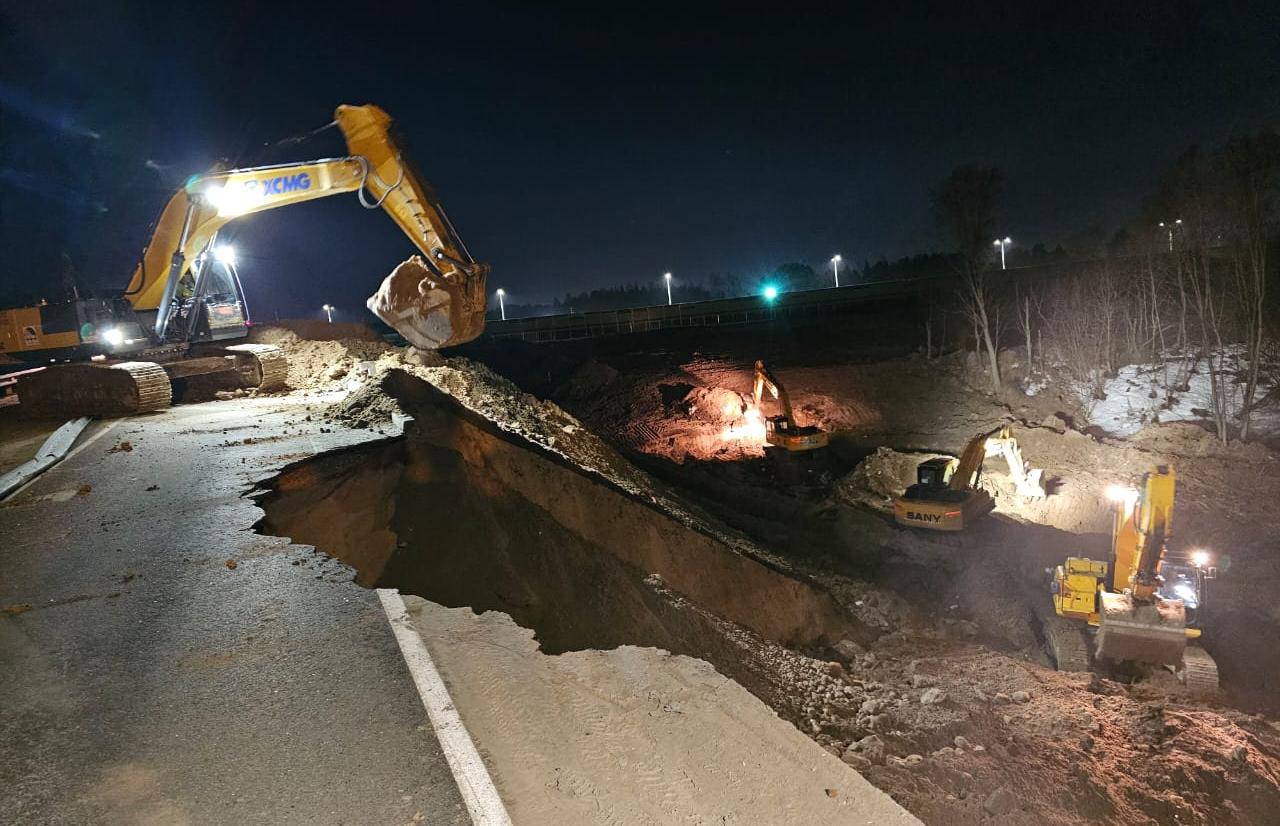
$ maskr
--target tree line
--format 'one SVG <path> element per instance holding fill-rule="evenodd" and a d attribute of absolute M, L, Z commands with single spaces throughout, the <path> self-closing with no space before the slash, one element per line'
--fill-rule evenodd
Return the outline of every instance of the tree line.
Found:
<path fill-rule="evenodd" d="M 1274 349 L 1280 325 L 1274 310 L 1277 272 L 1271 253 L 1280 230 L 1280 134 L 1265 131 L 1233 137 L 1217 148 L 1189 148 L 1163 173 L 1132 227 L 1122 229 L 1092 251 L 1098 256 L 1055 271 L 1053 275 L 1034 280 L 1001 271 L 991 252 L 1004 180 L 998 169 L 976 165 L 960 166 L 929 191 L 935 214 L 957 248 L 958 289 L 929 312 L 925 331 L 926 351 L 932 356 L 934 341 L 978 352 L 993 393 L 1003 391 L 998 351 L 1012 342 L 1024 347 L 1032 370 L 1045 371 L 1052 363 L 1098 396 L 1120 366 L 1137 362 L 1160 365 L 1152 389 L 1170 404 L 1192 374 L 1203 371 L 1210 381 L 1213 424 L 1220 442 L 1248 437 L 1264 362 Z M 937 336 L 949 316 L 954 321 L 947 335 Z"/>

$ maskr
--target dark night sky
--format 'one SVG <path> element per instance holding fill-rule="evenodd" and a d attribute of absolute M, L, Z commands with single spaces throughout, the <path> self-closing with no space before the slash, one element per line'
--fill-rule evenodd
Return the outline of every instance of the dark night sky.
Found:
<path fill-rule="evenodd" d="M 1062 240 L 1094 223 L 1113 230 L 1132 218 L 1162 168 L 1184 147 L 1280 122 L 1280 27 L 1275 4 L 1204 3 L 1010 5 L 942 12 L 901 2 L 865 12 L 800 4 L 697 10 L 692 2 L 669 12 L 649 3 L 624 14 L 601 3 L 572 13 L 469 3 L 414 3 L 401 12 L 373 2 L 264 12 L 262 3 L 5 3 L 0 64 L 0 291 L 57 284 L 64 251 L 92 286 L 123 287 L 151 221 L 171 190 L 221 155 L 243 165 L 343 154 L 339 133 L 264 154 L 264 144 L 323 125 L 337 103 L 378 103 L 394 116 L 423 175 L 435 185 L 471 252 L 494 265 L 491 287 L 504 286 L 514 301 L 541 300 L 590 287 L 659 278 L 664 270 L 697 279 L 718 271 L 758 275 L 785 261 L 825 262 L 834 251 L 857 262 L 944 247 L 928 208 L 927 188 L 960 162 L 994 163 L 1010 181 L 1001 230 L 1025 242 Z M 364 298 L 411 247 L 382 213 L 362 210 L 349 195 L 240 220 L 232 226 L 251 303 L 259 314 L 314 315 L 326 300 L 359 318 Z"/>

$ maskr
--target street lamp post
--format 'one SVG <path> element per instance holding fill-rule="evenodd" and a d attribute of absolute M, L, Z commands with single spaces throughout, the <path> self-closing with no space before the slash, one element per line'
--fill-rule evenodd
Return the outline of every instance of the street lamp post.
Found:
<path fill-rule="evenodd" d="M 839 279 L 839 265 L 842 260 L 841 254 L 835 254 L 831 260 L 833 265 L 834 277 L 834 283 L 836 288 L 839 288 L 840 284 Z"/>
<path fill-rule="evenodd" d="M 999 247 L 1000 251 L 1002 270 L 1006 270 L 1007 268 L 1006 264 L 1005 249 L 1007 245 L 1011 244 L 1011 237 L 1006 237 L 1002 239 L 998 239 L 993 242 L 993 245 Z"/>
<path fill-rule="evenodd" d="M 331 305 L 326 303 L 322 306 L 322 310 L 326 312 L 328 323 L 332 324 L 332 313 L 335 308 Z"/>
<path fill-rule="evenodd" d="M 664 277 L 668 298 L 668 305 L 671 306 L 673 302 L 672 301 L 671 282 L 672 276 L 672 272 L 665 272 Z"/>
<path fill-rule="evenodd" d="M 504 297 L 505 293 L 503 289 L 499 288 L 496 292 L 500 307 L 500 312 L 501 320 L 505 321 L 505 312 Z"/>
<path fill-rule="evenodd" d="M 1173 252 L 1173 232 L 1174 228 L 1182 224 L 1182 219 L 1177 219 L 1171 222 L 1160 222 L 1159 226 L 1166 229 L 1168 237 L 1168 248 L 1169 252 Z"/>

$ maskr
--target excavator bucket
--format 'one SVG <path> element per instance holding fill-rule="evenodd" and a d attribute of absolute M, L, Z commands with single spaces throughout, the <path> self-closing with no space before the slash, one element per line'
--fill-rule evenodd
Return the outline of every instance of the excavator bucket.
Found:
<path fill-rule="evenodd" d="M 1135 602 L 1129 594 L 1104 592 L 1100 594 L 1099 629 L 1096 636 L 1096 653 L 1098 657 L 1119 662 L 1130 661 L 1159 665 L 1177 666 L 1182 663 L 1186 647 L 1185 610 L 1180 600 L 1161 600 L 1154 603 Z"/>
<path fill-rule="evenodd" d="M 400 264 L 385 278 L 377 292 L 366 301 L 368 309 L 398 332 L 415 347 L 432 350 L 468 342 L 478 337 L 483 332 L 485 311 L 484 273 L 480 271 L 478 278 L 465 279 L 437 274 L 418 256 L 413 256 Z"/>

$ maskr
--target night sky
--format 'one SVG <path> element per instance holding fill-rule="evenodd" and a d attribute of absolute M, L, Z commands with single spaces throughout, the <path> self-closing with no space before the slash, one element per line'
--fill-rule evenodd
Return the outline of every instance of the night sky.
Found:
<path fill-rule="evenodd" d="M 336 129 L 304 145 L 266 146 L 328 123 L 337 103 L 378 103 L 394 117 L 419 169 L 437 190 L 473 255 L 492 264 L 491 288 L 504 287 L 513 302 L 537 301 L 598 286 L 729 272 L 756 276 L 790 260 L 820 265 L 836 252 L 855 262 L 945 248 L 928 206 L 927 188 L 961 162 L 1000 166 L 1009 181 L 1001 231 L 1022 242 L 1062 242 L 1093 224 L 1112 231 L 1134 218 L 1161 169 L 1192 143 L 1214 144 L 1236 131 L 1280 124 L 1280 14 L 1275 3 L 1126 4 L 1013 4 L 944 12 L 898 2 L 870 12 L 787 4 L 711 7 L 640 5 L 625 13 L 603 3 L 569 12 L 468 3 L 413 3 L 401 11 L 372 2 L 266 11 L 263 3 L 6 3 L 0 28 L 0 293 L 29 288 L 55 294 L 67 255 L 86 286 L 122 289 L 155 215 L 173 189 L 221 156 L 243 165 L 345 154 Z M 367 317 L 362 300 L 412 247 L 383 213 L 362 210 L 352 195 L 238 220 L 226 233 L 240 251 L 242 276 L 258 317 L 316 315 L 327 300 L 350 319 Z"/>

